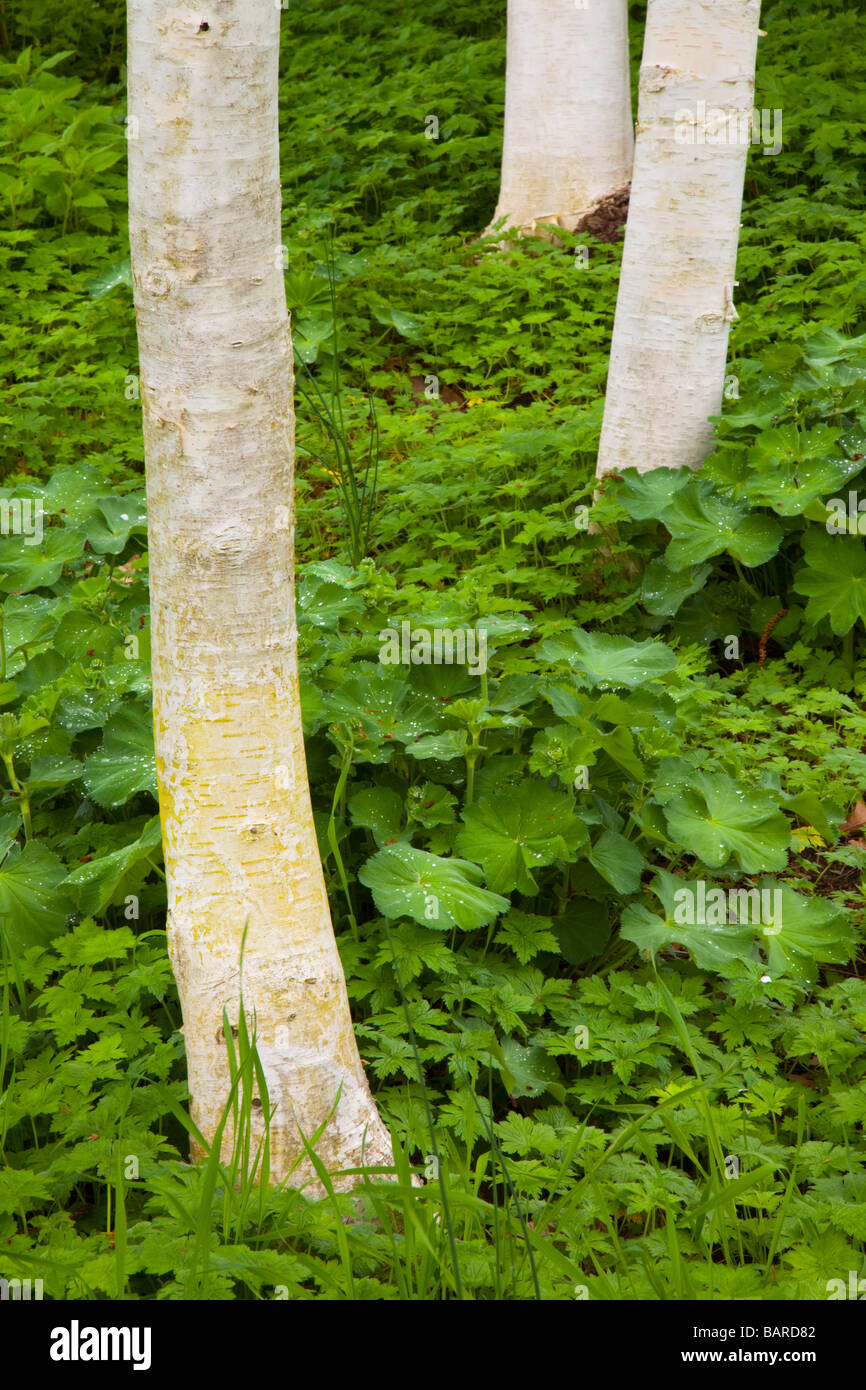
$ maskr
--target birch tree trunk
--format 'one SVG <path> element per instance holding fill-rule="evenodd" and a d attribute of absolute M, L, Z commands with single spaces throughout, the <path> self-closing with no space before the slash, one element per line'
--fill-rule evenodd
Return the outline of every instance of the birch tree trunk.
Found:
<path fill-rule="evenodd" d="M 752 123 L 755 66 L 760 0 L 649 0 L 640 81 L 636 149 L 597 470 L 599 476 L 622 468 L 699 467 L 712 445 L 712 428 L 707 418 L 721 410 L 730 322 L 736 317 L 733 305 L 736 256 L 745 169 Z"/>
<path fill-rule="evenodd" d="M 505 115 L 500 195 L 493 221 L 506 216 L 507 226 L 525 228 L 538 221 L 554 221 L 571 231 L 582 215 L 609 194 L 619 191 L 630 180 L 633 148 L 629 71 L 627 0 L 589 0 L 579 9 L 573 0 L 508 0 Z"/>
<path fill-rule="evenodd" d="M 269 0 L 227 0 L 193 9 L 175 0 L 130 0 L 128 11 L 129 108 L 138 137 L 130 140 L 130 234 L 139 346 L 150 534 L 154 719 L 169 908 L 167 941 L 182 1003 L 193 1118 L 210 1142 L 230 1089 L 222 1021 L 224 1006 L 234 1028 L 239 1017 L 241 937 L 248 923 L 242 982 L 245 1014 L 254 1027 L 272 1104 L 271 1179 L 281 1181 L 303 1151 L 297 1125 L 310 1137 L 340 1100 L 317 1148 L 327 1168 L 392 1161 L 389 1138 L 373 1103 L 357 1050 L 311 814 L 298 693 L 293 568 L 293 430 L 291 341 L 282 274 L 277 97 L 280 10 Z M 313 1172 L 305 1158 L 291 1180 L 300 1186 Z M 254 1115 L 254 1145 L 263 1131 L 261 1099 Z M 222 1150 L 227 1157 L 233 1138 L 228 1127 Z"/>

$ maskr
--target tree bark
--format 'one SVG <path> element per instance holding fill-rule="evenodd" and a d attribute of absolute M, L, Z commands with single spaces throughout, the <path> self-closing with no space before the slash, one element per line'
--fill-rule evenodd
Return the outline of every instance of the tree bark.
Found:
<path fill-rule="evenodd" d="M 277 96 L 280 10 L 264 0 L 225 0 L 193 10 L 172 0 L 130 0 L 128 11 L 129 108 L 139 125 L 130 145 L 130 235 L 139 346 L 150 538 L 154 721 L 169 908 L 167 941 L 183 1009 L 193 1119 L 210 1143 L 230 1090 L 222 1009 L 237 1026 L 241 993 L 249 1027 L 253 1026 L 274 1112 L 270 1128 L 271 1179 L 283 1180 L 303 1152 L 298 1126 L 310 1137 L 341 1099 L 316 1149 L 328 1168 L 392 1161 L 389 1137 L 376 1111 L 358 1055 L 311 814 L 298 692 L 293 566 L 293 461 L 292 353 L 282 271 Z M 290 1181 L 301 1186 L 314 1171 L 303 1157 Z M 266 1119 L 260 1104 L 253 1112 L 255 1147 Z M 227 1158 L 233 1139 L 230 1122 L 222 1146 Z M 240 941 L 248 924 L 241 983 Z"/>
<path fill-rule="evenodd" d="M 587 0 L 586 8 L 578 8 L 573 0 L 508 0 L 505 116 L 500 194 L 493 222 L 505 216 L 508 227 L 528 228 L 535 222 L 551 221 L 572 231 L 580 218 L 603 198 L 621 189 L 630 180 L 633 149 L 629 72 L 627 0 Z"/>
<path fill-rule="evenodd" d="M 712 428 L 707 419 L 721 410 L 730 321 L 734 318 L 735 267 L 745 168 L 750 138 L 760 0 L 649 0 L 640 82 L 635 162 L 618 295 L 597 475 L 627 468 L 699 466 L 712 446 Z"/>

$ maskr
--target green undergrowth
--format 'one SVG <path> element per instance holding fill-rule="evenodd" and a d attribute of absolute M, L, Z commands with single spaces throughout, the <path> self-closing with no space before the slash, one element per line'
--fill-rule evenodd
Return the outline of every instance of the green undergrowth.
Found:
<path fill-rule="evenodd" d="M 505 55 L 501 5 L 295 4 L 283 15 L 282 116 L 285 269 L 298 367 L 298 600 L 303 714 L 317 831 L 363 1059 L 395 1141 L 396 1173 L 368 1175 L 354 1200 L 332 1191 L 322 1201 L 240 1177 L 253 1093 L 263 1088 L 254 1037 L 239 1037 L 227 1110 L 239 1131 L 234 1164 L 189 1165 L 182 1021 L 165 948 L 165 903 L 151 738 L 146 526 L 137 362 L 126 246 L 123 14 L 120 7 L 6 3 L 0 98 L 4 355 L 0 564 L 0 918 L 2 930 L 0 1277 L 42 1278 L 49 1298 L 825 1299 L 829 1280 L 865 1275 L 863 845 L 856 806 L 866 785 L 863 551 L 854 499 L 866 462 L 862 22 L 848 6 L 765 6 L 757 106 L 784 111 L 783 152 L 750 154 L 727 394 L 714 452 L 701 473 L 610 477 L 591 503 L 620 249 L 584 235 L 526 239 L 503 253 L 482 236 L 496 201 Z M 699 881 L 716 902 L 761 903 L 758 921 L 730 908 L 690 922 L 683 900 Z M 462 665 L 434 664 L 424 646 L 444 631 L 476 645 Z M 364 517 L 352 516 L 352 479 L 375 462 L 376 488 Z M 634 58 L 640 53 L 640 6 L 632 6 Z"/>

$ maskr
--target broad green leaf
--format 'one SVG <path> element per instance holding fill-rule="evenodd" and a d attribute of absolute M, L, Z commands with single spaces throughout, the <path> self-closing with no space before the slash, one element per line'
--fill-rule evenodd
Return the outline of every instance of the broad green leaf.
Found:
<path fill-rule="evenodd" d="M 505 1082 L 510 1088 L 510 1094 L 516 1098 L 543 1095 L 551 1086 L 561 1084 L 562 1078 L 555 1060 L 540 1046 L 527 1046 L 511 1037 L 504 1037 L 501 1042 L 501 1049 L 506 1068 Z"/>
<path fill-rule="evenodd" d="M 370 307 L 375 318 L 386 327 L 394 328 L 399 335 L 411 341 L 419 341 L 421 333 L 421 327 L 416 319 L 378 297 L 372 297 L 370 303 Z"/>
<path fill-rule="evenodd" d="M 772 926 L 762 934 L 761 944 L 767 955 L 768 969 L 772 975 L 784 973 L 813 983 L 817 974 L 817 962 L 845 963 L 850 960 L 853 947 L 853 927 L 831 902 L 818 897 L 808 898 L 783 884 L 774 886 L 779 892 L 778 913 L 771 917 Z"/>
<path fill-rule="evenodd" d="M 634 520 L 664 519 L 666 513 L 676 497 L 693 480 L 689 470 L 658 467 L 642 472 L 632 468 L 625 469 L 620 475 L 613 475 L 613 497 Z"/>
<path fill-rule="evenodd" d="M 410 788 L 407 800 L 409 818 L 427 828 L 445 824 L 453 824 L 456 820 L 456 812 L 457 798 L 446 788 L 438 784 L 428 781 L 423 786 Z"/>
<path fill-rule="evenodd" d="M 142 862 L 161 858 L 161 833 L 160 818 L 157 814 L 147 822 L 138 838 L 118 850 L 91 860 L 72 871 L 63 886 L 70 891 L 79 911 L 91 914 L 101 912 L 117 893 L 128 873 Z"/>
<path fill-rule="evenodd" d="M 631 894 L 639 891 L 641 884 L 641 875 L 647 865 L 637 846 L 612 829 L 607 829 L 588 853 L 589 863 L 621 894 Z"/>
<path fill-rule="evenodd" d="M 715 421 L 720 420 L 727 435 L 729 430 L 741 430 L 754 428 L 763 429 L 770 427 L 772 423 L 785 409 L 786 402 L 784 394 L 780 392 L 774 392 L 759 400 L 745 399 L 732 406 L 726 405 L 723 416 L 709 417 Z"/>
<path fill-rule="evenodd" d="M 130 257 L 108 266 L 87 281 L 87 287 L 92 298 L 97 299 L 102 298 L 120 285 L 132 287 L 132 273 Z"/>
<path fill-rule="evenodd" d="M 303 673 L 299 681 L 303 731 L 306 739 L 310 739 L 319 729 L 324 721 L 325 713 L 325 706 L 323 697 L 319 687 Z"/>
<path fill-rule="evenodd" d="M 33 594 L 21 595 L 11 594 L 2 605 L 4 637 L 8 661 L 25 648 L 29 651 L 41 644 L 56 630 L 58 621 L 56 599 Z"/>
<path fill-rule="evenodd" d="M 856 337 L 846 336 L 827 324 L 810 337 L 805 344 L 803 351 L 805 359 L 811 363 L 823 366 L 847 360 L 863 353 L 866 348 L 866 334 Z"/>
<path fill-rule="evenodd" d="M 643 604 L 650 613 L 659 616 L 673 616 L 687 598 L 702 588 L 711 571 L 710 565 L 703 565 L 695 568 L 689 567 L 677 572 L 670 570 L 663 557 L 651 560 L 644 574 L 641 597 Z"/>
<path fill-rule="evenodd" d="M 355 733 L 356 750 L 366 762 L 387 761 L 392 755 L 394 741 L 407 745 L 407 751 L 412 751 L 412 745 L 425 735 L 441 731 L 445 722 L 441 709 L 431 698 L 414 693 L 405 681 L 379 670 L 369 677 L 361 675 L 352 676 L 326 698 L 326 709 L 329 722 L 348 725 Z M 434 757 L 434 753 L 424 753 L 417 756 Z"/>
<path fill-rule="evenodd" d="M 755 956 L 756 933 L 760 928 L 737 922 L 706 923 L 684 920 L 689 916 L 697 916 L 697 911 L 685 912 L 683 906 L 694 902 L 694 884 L 661 869 L 652 880 L 651 886 L 664 911 L 661 917 L 642 904 L 631 905 L 623 912 L 620 930 L 622 936 L 653 957 L 661 950 L 673 944 L 683 945 L 689 950 L 699 968 L 727 974 L 735 961 L 746 961 Z"/>
<path fill-rule="evenodd" d="M 446 930 L 456 926 L 469 931 L 488 924 L 508 908 L 508 900 L 479 886 L 483 876 L 476 865 L 460 859 L 445 859 L 405 844 L 383 848 L 363 866 L 358 875 L 360 882 L 371 890 L 377 911 L 390 918 L 407 916 L 428 929 Z"/>
<path fill-rule="evenodd" d="M 329 286 L 326 278 L 309 271 L 293 271 L 284 273 L 284 281 L 287 304 L 294 317 L 316 304 L 322 304 L 329 299 Z"/>
<path fill-rule="evenodd" d="M 468 740 L 467 731 L 449 729 L 437 734 L 427 735 L 406 744 L 405 752 L 417 760 L 452 761 L 463 757 Z"/>
<path fill-rule="evenodd" d="M 537 694 L 540 686 L 540 677 L 533 674 L 518 674 L 505 677 L 491 686 L 489 704 L 492 709 L 512 713 L 531 702 Z"/>
<path fill-rule="evenodd" d="M 557 716 L 580 727 L 586 722 L 585 717 L 594 706 L 590 697 L 584 692 L 579 692 L 574 686 L 568 687 L 561 685 L 545 685 L 542 691 L 544 698 L 548 700 Z M 571 650 L 563 647 L 563 656 L 571 656 Z"/>
<path fill-rule="evenodd" d="M 86 523 L 84 529 L 92 550 L 98 554 L 120 554 L 133 532 L 143 536 L 147 533 L 147 514 L 145 497 L 142 493 L 123 496 L 102 496 L 98 498 L 99 513 Z"/>
<path fill-rule="evenodd" d="M 611 926 L 604 902 L 577 894 L 561 916 L 553 919 L 552 927 L 558 941 L 560 953 L 569 964 L 578 965 L 602 954 L 611 936 Z"/>
<path fill-rule="evenodd" d="M 771 507 L 782 516 L 802 515 L 811 504 L 844 486 L 848 479 L 861 471 L 862 463 L 856 460 L 836 457 L 782 462 L 770 476 L 759 476 L 751 478 L 746 487 L 746 494 L 755 505 Z"/>
<path fill-rule="evenodd" d="M 671 730 L 675 727 L 677 716 L 675 703 L 666 693 L 656 688 L 633 689 L 623 696 L 610 692 L 594 697 L 592 705 L 593 719 L 616 725 L 624 725 L 631 729 L 642 729 L 658 727 Z"/>
<path fill-rule="evenodd" d="M 28 792 L 49 790 L 56 791 L 70 784 L 82 776 L 82 763 L 73 758 L 55 755 L 33 757 L 26 783 Z"/>
<path fill-rule="evenodd" d="M 90 465 L 82 464 L 62 467 L 53 472 L 44 492 L 45 511 L 51 516 L 60 517 L 64 526 L 74 527 L 97 514 L 100 495 L 104 494 L 106 483 L 104 475 Z"/>
<path fill-rule="evenodd" d="M 48 942 L 65 928 L 68 904 L 60 886 L 67 874 L 60 859 L 43 845 L 32 841 L 21 850 L 16 843 L 11 847 L 0 865 L 0 917 L 14 950 L 21 951 L 31 946 Z"/>
<path fill-rule="evenodd" d="M 681 493 L 666 513 L 664 521 L 673 538 L 665 553 L 666 565 L 674 572 L 696 565 L 725 551 L 749 568 L 768 561 L 778 550 L 783 534 L 778 522 L 766 515 L 752 513 L 745 507 L 726 500 L 706 489 Z"/>
<path fill-rule="evenodd" d="M 149 712 L 140 704 L 126 704 L 113 715 L 104 729 L 102 749 L 89 756 L 85 763 L 84 779 L 89 795 L 99 805 L 108 808 L 122 806 L 135 792 L 148 791 L 156 799 L 157 793 L 152 726 Z"/>
<path fill-rule="evenodd" d="M 803 792 L 785 799 L 782 803 L 784 809 L 794 812 L 799 818 L 816 829 L 828 843 L 835 844 L 839 837 L 839 828 L 846 817 L 843 808 L 828 798 L 820 798 L 815 792 Z"/>
<path fill-rule="evenodd" d="M 403 801 L 394 791 L 383 787 L 363 788 L 349 799 L 348 806 L 352 824 L 370 829 L 377 845 L 381 847 L 388 842 L 409 834 L 401 826 L 403 815 Z"/>
<path fill-rule="evenodd" d="M 28 544 L 30 537 L 16 536 L 0 540 L 0 588 L 28 593 L 38 588 L 53 586 L 60 577 L 63 567 L 79 559 L 83 552 L 85 537 L 82 532 L 71 529 L 51 527 L 45 529 L 41 543 L 37 545 Z"/>
<path fill-rule="evenodd" d="M 328 318 L 320 318 L 304 315 L 297 318 L 292 317 L 293 352 L 297 359 L 308 366 L 316 363 L 320 346 L 333 338 L 333 322 Z"/>
<path fill-rule="evenodd" d="M 528 779 L 513 791 L 466 807 L 463 813 L 464 825 L 457 838 L 458 852 L 483 865 L 487 883 L 495 892 L 507 892 L 515 888 L 522 893 L 533 894 L 538 891 L 532 870 L 550 865 L 556 860 L 569 860 L 588 839 L 586 828 L 575 812 L 571 797 L 540 782 Z"/>
<path fill-rule="evenodd" d="M 604 688 L 637 687 L 652 679 L 662 677 L 677 667 L 677 655 L 663 643 L 651 639 L 638 643 L 627 638 L 575 628 L 571 633 L 546 639 L 540 646 L 539 653 L 543 658 L 553 661 L 565 659 L 588 686 Z"/>
<path fill-rule="evenodd" d="M 694 770 L 691 787 L 675 792 L 666 803 L 665 812 L 669 834 L 675 842 L 713 868 L 721 868 L 734 856 L 744 872 L 776 871 L 785 868 L 790 842 L 790 824 L 778 808 L 777 796 L 768 792 L 742 789 L 735 780 L 720 773 L 709 775 Z"/>
<path fill-rule="evenodd" d="M 620 726 L 605 733 L 602 744 L 603 751 L 629 775 L 639 783 L 645 782 L 646 768 L 637 755 L 632 734 L 628 728 Z"/>
<path fill-rule="evenodd" d="M 68 661 L 56 650 L 50 648 L 37 654 L 15 675 L 15 685 L 19 695 L 30 695 L 53 682 L 61 675 L 68 665 Z"/>
<path fill-rule="evenodd" d="M 692 787 L 697 770 L 693 764 L 680 757 L 664 757 L 658 767 L 654 781 L 654 800 L 660 805 L 665 805 L 677 790 Z"/>
<path fill-rule="evenodd" d="M 118 630 L 105 620 L 105 614 L 100 615 L 81 606 L 76 606 L 65 613 L 52 639 L 52 649 L 70 661 L 84 660 L 88 656 L 96 655 L 100 660 L 106 660 L 117 649 L 120 638 Z"/>
<path fill-rule="evenodd" d="M 568 785 L 577 777 L 579 768 L 592 766 L 603 740 L 601 732 L 592 728 L 588 721 L 582 720 L 587 732 L 567 724 L 552 725 L 540 730 L 534 737 L 529 762 L 529 770 L 545 777 L 558 776 L 564 784 Z"/>
<path fill-rule="evenodd" d="M 838 635 L 845 635 L 859 619 L 866 624 L 866 546 L 861 539 L 849 536 L 829 534 L 825 528 L 810 527 L 803 540 L 805 566 L 797 570 L 792 586 L 797 592 L 809 596 L 805 616 L 808 623 L 815 624 L 827 617 L 833 632 Z"/>
<path fill-rule="evenodd" d="M 300 623 L 333 630 L 338 628 L 340 619 L 363 612 L 364 602 L 361 594 L 348 592 L 345 581 L 329 581 L 317 576 L 309 577 L 309 570 L 298 596 L 298 618 Z"/>

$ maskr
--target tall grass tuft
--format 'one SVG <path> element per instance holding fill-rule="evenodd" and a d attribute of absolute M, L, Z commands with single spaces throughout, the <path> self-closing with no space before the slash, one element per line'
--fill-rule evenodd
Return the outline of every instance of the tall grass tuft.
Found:
<path fill-rule="evenodd" d="M 333 447 L 338 488 L 347 528 L 347 545 L 350 562 L 356 569 L 369 552 L 376 505 L 379 461 L 379 428 L 372 391 L 366 390 L 370 425 L 369 440 L 363 462 L 357 464 L 354 455 L 355 445 L 350 442 L 343 412 L 340 372 L 334 242 L 334 233 L 332 228 L 326 258 L 329 285 L 332 328 L 332 356 L 330 389 L 327 398 L 316 374 L 302 361 L 303 374 L 295 379 L 296 388 L 327 434 Z M 307 451 L 327 468 L 326 460 L 312 450 Z"/>

